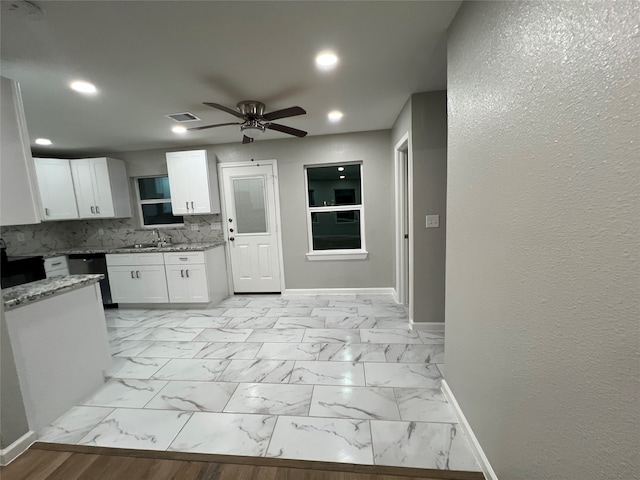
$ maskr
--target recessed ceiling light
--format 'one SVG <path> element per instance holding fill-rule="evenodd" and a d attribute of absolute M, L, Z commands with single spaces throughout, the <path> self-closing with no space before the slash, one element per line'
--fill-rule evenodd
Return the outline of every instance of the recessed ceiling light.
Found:
<path fill-rule="evenodd" d="M 342 166 L 338 167 L 337 170 L 341 172 L 344 171 L 345 168 Z"/>
<path fill-rule="evenodd" d="M 345 175 L 340 175 L 339 178 L 341 179 L 345 179 L 346 178 Z"/>
<path fill-rule="evenodd" d="M 172 127 L 172 129 L 173 132 L 178 134 L 182 134 L 186 133 L 187 129 L 185 127 L 181 126 L 176 126 Z"/>
<path fill-rule="evenodd" d="M 343 116 L 343 113 L 337 110 L 335 110 L 328 113 L 328 117 L 329 121 L 333 122 L 337 122 L 341 120 Z"/>
<path fill-rule="evenodd" d="M 97 91 L 96 87 L 92 84 L 88 82 L 82 81 L 75 81 L 70 84 L 70 86 L 72 89 L 78 92 L 86 94 L 95 94 Z"/>
<path fill-rule="evenodd" d="M 50 139 L 42 138 L 37 138 L 35 141 L 36 144 L 41 145 L 47 146 L 52 144 L 52 142 Z"/>
<path fill-rule="evenodd" d="M 332 52 L 325 51 L 318 54 L 315 60 L 316 64 L 319 69 L 326 70 L 332 69 L 336 65 L 338 61 L 338 57 Z"/>

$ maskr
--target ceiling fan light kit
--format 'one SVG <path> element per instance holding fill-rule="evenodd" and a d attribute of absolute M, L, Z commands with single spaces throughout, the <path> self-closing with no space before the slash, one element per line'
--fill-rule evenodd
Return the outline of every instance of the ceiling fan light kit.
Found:
<path fill-rule="evenodd" d="M 264 103 L 252 100 L 238 102 L 236 110 L 230 108 L 216 103 L 204 102 L 204 104 L 235 116 L 243 121 L 195 127 L 188 129 L 194 131 L 201 130 L 223 126 L 234 125 L 240 125 L 240 130 L 243 134 L 243 144 L 250 143 L 264 134 L 267 129 L 274 130 L 301 138 L 307 135 L 306 131 L 271 122 L 274 120 L 306 114 L 305 110 L 298 106 L 291 107 L 284 109 L 266 113 Z"/>

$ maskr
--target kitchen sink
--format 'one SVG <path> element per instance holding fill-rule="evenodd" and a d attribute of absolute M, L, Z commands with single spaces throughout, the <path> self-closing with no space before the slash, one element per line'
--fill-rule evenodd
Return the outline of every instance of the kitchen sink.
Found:
<path fill-rule="evenodd" d="M 139 243 L 135 244 L 121 247 L 118 247 L 118 249 L 134 249 L 153 248 L 157 248 L 158 246 L 157 244 L 153 243 Z"/>

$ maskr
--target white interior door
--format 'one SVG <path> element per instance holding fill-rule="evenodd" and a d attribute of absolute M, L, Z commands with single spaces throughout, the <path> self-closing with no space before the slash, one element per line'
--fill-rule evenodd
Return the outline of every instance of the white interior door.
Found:
<path fill-rule="evenodd" d="M 222 164 L 221 168 L 225 203 L 225 216 L 223 221 L 230 254 L 233 289 L 235 293 L 263 292 L 281 292 L 280 250 L 276 209 L 275 178 L 273 164 L 250 164 L 246 166 L 226 166 Z"/>

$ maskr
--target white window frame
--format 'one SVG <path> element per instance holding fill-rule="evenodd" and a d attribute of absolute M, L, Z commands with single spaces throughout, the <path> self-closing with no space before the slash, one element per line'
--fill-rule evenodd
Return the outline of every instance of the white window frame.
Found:
<path fill-rule="evenodd" d="M 305 257 L 311 261 L 355 260 L 362 260 L 368 257 L 365 240 L 365 217 L 364 206 L 365 202 L 364 193 L 364 169 L 362 161 L 346 161 L 342 162 L 304 165 L 306 217 L 308 233 L 308 252 Z M 358 164 L 360 168 L 360 204 L 353 205 L 331 206 L 311 207 L 309 203 L 309 183 L 307 170 L 313 168 L 350 165 Z M 350 211 L 359 210 L 360 224 L 361 249 L 356 249 L 313 250 L 313 239 L 311 213 Z"/>
<path fill-rule="evenodd" d="M 184 222 L 180 223 L 145 225 L 144 222 L 144 217 L 142 209 L 142 206 L 148 204 L 171 203 L 171 198 L 165 199 L 157 199 L 143 200 L 141 199 L 140 190 L 139 179 L 148 178 L 155 178 L 168 177 L 168 174 L 161 174 L 157 175 L 150 175 L 134 177 L 138 213 L 140 221 L 141 228 L 147 229 L 162 228 L 176 228 L 185 226 Z"/>

